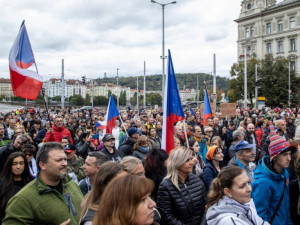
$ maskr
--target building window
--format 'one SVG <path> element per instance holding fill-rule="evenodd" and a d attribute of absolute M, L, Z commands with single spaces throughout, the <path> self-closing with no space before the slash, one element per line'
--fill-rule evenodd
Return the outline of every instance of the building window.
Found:
<path fill-rule="evenodd" d="M 283 51 L 283 41 L 281 40 L 279 41 L 278 42 L 278 53 L 282 53 Z"/>
<path fill-rule="evenodd" d="M 296 67 L 295 69 L 296 65 L 296 62 L 294 61 L 290 61 L 290 67 L 291 71 L 295 71 Z"/>
<path fill-rule="evenodd" d="M 251 4 L 248 4 L 247 7 L 247 9 L 251 9 Z"/>
<path fill-rule="evenodd" d="M 278 22 L 278 32 L 284 31 L 283 30 L 283 22 L 284 21 L 280 20 Z"/>
<path fill-rule="evenodd" d="M 290 51 L 296 51 L 296 45 L 295 38 L 291 38 L 293 39 L 290 39 Z"/>
<path fill-rule="evenodd" d="M 250 55 L 252 54 L 252 51 L 251 46 L 248 46 L 247 49 L 247 54 Z"/>
<path fill-rule="evenodd" d="M 267 34 L 271 34 L 271 23 L 267 23 L 266 25 L 267 29 Z"/>
<path fill-rule="evenodd" d="M 272 44 L 271 43 L 267 43 L 266 46 L 266 52 L 267 54 L 271 54 L 272 50 Z"/>
<path fill-rule="evenodd" d="M 246 28 L 246 38 L 249 38 L 250 37 L 249 28 Z"/>
<path fill-rule="evenodd" d="M 250 37 L 254 37 L 254 28 L 252 27 L 250 27 Z"/>
<path fill-rule="evenodd" d="M 291 29 L 295 28 L 295 17 L 291 17 L 290 20 L 290 27 Z"/>

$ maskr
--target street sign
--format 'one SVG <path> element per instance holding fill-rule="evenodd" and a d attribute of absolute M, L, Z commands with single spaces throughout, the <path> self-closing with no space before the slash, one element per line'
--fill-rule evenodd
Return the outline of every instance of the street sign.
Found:
<path fill-rule="evenodd" d="M 263 96 L 259 97 L 256 99 L 259 101 L 265 101 L 267 99 Z"/>

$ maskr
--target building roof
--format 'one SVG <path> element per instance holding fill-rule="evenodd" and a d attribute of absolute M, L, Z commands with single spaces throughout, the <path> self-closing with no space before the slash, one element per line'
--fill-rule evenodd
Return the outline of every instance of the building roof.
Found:
<path fill-rule="evenodd" d="M 1 78 L 0 79 L 0 83 L 11 83 L 10 80 L 11 79 Z"/>
<path fill-rule="evenodd" d="M 266 11 L 269 10 L 277 8 L 291 4 L 296 2 L 300 2 L 300 0 L 286 0 L 281 2 L 280 2 L 274 5 L 267 8 Z"/>

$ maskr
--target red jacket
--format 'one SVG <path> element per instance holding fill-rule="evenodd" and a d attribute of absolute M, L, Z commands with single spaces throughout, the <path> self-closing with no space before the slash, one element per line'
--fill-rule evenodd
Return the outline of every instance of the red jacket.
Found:
<path fill-rule="evenodd" d="M 50 131 L 47 131 L 44 142 L 61 142 L 62 138 L 66 136 L 69 137 L 71 143 L 73 144 L 73 141 L 69 130 L 65 128 L 64 124 L 61 128 L 58 128 L 54 123 L 52 127 L 53 129 L 53 133 L 50 133 Z"/>

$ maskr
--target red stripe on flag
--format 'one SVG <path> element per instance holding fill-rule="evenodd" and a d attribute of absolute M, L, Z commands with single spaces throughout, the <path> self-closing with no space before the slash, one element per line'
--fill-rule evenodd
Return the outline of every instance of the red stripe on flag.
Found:
<path fill-rule="evenodd" d="M 20 74 L 15 71 L 11 70 L 11 68 L 8 69 L 10 69 L 10 73 L 11 83 L 14 95 L 31 100 L 35 100 L 37 97 L 42 86 L 42 82 L 36 79 L 32 78 L 28 76 L 24 76 Z"/>
<path fill-rule="evenodd" d="M 168 116 L 166 123 L 167 121 L 166 128 L 167 126 L 166 139 L 166 150 L 168 154 L 173 148 L 174 150 L 174 124 L 179 121 L 184 120 L 184 117 L 183 117 L 170 113 L 169 118 Z"/>
<path fill-rule="evenodd" d="M 108 133 L 112 134 L 112 130 L 115 126 L 115 122 L 117 118 L 118 117 L 115 117 L 111 119 L 112 120 L 107 121 L 106 128 L 106 133 Z"/>

